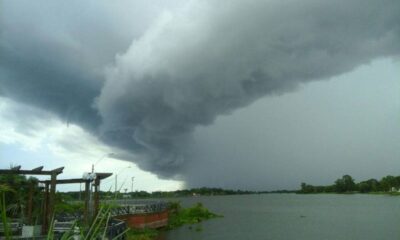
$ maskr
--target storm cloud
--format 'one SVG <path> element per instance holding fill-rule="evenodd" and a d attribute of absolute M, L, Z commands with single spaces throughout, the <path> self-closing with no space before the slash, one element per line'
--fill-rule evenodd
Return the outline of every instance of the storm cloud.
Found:
<path fill-rule="evenodd" d="M 312 81 L 323 80 L 348 72 L 377 58 L 399 56 L 400 49 L 400 2 L 396 0 L 344 0 L 330 1 L 310 0 L 264 1 L 258 0 L 244 1 L 235 0 L 231 1 L 197 1 L 155 8 L 138 2 L 127 7 L 116 4 L 91 2 L 82 6 L 77 2 L 65 4 L 50 2 L 38 3 L 5 1 L 1 25 L 0 54 L 0 95 L 45 108 L 57 114 L 66 121 L 79 124 L 107 144 L 130 151 L 140 157 L 132 159 L 144 170 L 151 171 L 162 177 L 182 176 L 189 184 L 191 179 L 188 165 L 200 166 L 202 159 L 193 139 L 193 133 L 198 127 L 212 125 L 218 116 L 227 115 L 267 95 L 277 95 L 294 90 L 301 84 Z M 31 22 L 33 15 L 38 18 Z"/>
<path fill-rule="evenodd" d="M 395 1 L 378 2 L 374 1 L 308 1 L 231 1 L 227 2 L 193 1 L 177 12 L 163 15 L 141 38 L 133 42 L 127 52 L 117 57 L 115 66 L 109 69 L 107 80 L 97 101 L 97 105 L 103 121 L 101 131 L 112 136 L 118 136 L 128 133 L 132 148 L 144 153 L 147 157 L 147 161 L 143 162 L 142 167 L 163 175 L 179 173 L 179 168 L 183 166 L 188 159 L 192 158 L 189 145 L 194 130 L 198 125 L 211 125 L 217 116 L 230 113 L 236 109 L 246 106 L 262 96 L 269 94 L 277 94 L 294 89 L 302 82 L 325 79 L 349 71 L 378 57 L 395 55 L 399 53 L 399 17 L 398 12 L 400 4 Z"/>
<path fill-rule="evenodd" d="M 1 1 L 0 30 L 0 91 L 1 95 L 40 107 L 55 112 L 65 121 L 79 124 L 94 133 L 101 120 L 93 106 L 93 100 L 99 94 L 104 81 L 104 67 L 113 62 L 115 55 L 119 52 L 124 52 L 134 38 L 139 37 L 163 7 L 163 3 L 157 3 L 158 7 L 138 1 L 132 1 L 128 3 L 116 3 L 110 4 L 105 1 L 71 1 L 64 3 L 44 0 L 32 2 L 32 1 Z"/>

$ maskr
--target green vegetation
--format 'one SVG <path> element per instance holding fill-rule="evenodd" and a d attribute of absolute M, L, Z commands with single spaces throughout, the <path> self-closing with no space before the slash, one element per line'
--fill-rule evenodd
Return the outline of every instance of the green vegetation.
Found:
<path fill-rule="evenodd" d="M 1 185 L 0 186 L 0 209 L 1 221 L 4 228 L 5 239 L 7 240 L 11 239 L 11 233 L 8 222 L 6 206 L 6 192 L 14 192 L 10 187 L 4 184 L 3 184 Z"/>
<path fill-rule="evenodd" d="M 181 190 L 173 191 L 157 191 L 153 192 L 139 191 L 124 193 L 119 192 L 116 194 L 110 191 L 104 192 L 99 192 L 101 199 L 115 199 L 132 198 L 172 198 L 177 197 L 200 196 L 206 196 L 229 195 L 256 194 L 260 193 L 262 192 L 248 191 L 238 190 L 234 190 L 218 188 L 208 188 L 204 187 L 202 188 L 197 188 Z M 62 194 L 65 199 L 72 200 L 79 200 L 79 192 L 66 192 Z M 261 193 L 266 193 L 265 191 Z"/>
<path fill-rule="evenodd" d="M 77 233 L 75 230 L 77 227 L 80 231 L 78 232 L 80 239 L 90 240 L 101 239 L 106 239 L 106 227 L 110 219 L 110 209 L 102 207 L 92 223 L 89 227 L 81 226 L 76 222 L 72 227 L 61 236 L 55 237 L 53 230 L 54 220 L 51 222 L 49 231 L 46 237 L 47 240 L 61 239 L 62 240 L 74 239 L 74 237 Z M 10 192 L 8 187 L 3 186 L 5 185 L 0 185 L 0 209 L 1 221 L 4 227 L 5 239 L 8 240 L 12 240 L 13 236 L 9 228 L 9 220 L 6 215 L 5 194 L 6 192 Z M 119 239 L 126 234 L 129 230 L 126 230 L 113 238 L 113 240 Z"/>
<path fill-rule="evenodd" d="M 8 228 L 9 221 L 9 217 L 18 217 L 24 214 L 26 201 L 28 196 L 27 191 L 39 192 L 40 190 L 37 186 L 36 179 L 27 179 L 23 176 L 15 175 L 0 176 L 0 214 L 4 229 L 6 239 L 12 239 L 12 235 Z M 160 230 L 149 229 L 141 230 L 136 230 L 132 229 L 127 232 L 128 239 L 139 240 L 150 240 L 155 238 L 159 235 L 160 231 L 170 230 L 186 224 L 193 225 L 208 219 L 214 218 L 219 216 L 211 212 L 200 203 L 198 203 L 192 207 L 188 208 L 182 208 L 179 202 L 173 202 L 169 204 L 170 216 L 168 226 Z M 74 234 L 76 234 L 75 230 L 79 228 L 79 234 L 82 239 L 93 239 L 105 237 L 105 227 L 110 219 L 110 209 L 116 206 L 115 202 L 107 204 L 103 204 L 99 213 L 95 218 L 92 225 L 88 227 L 81 226 L 80 222 L 76 222 L 74 226 L 61 237 L 61 239 L 71 239 Z M 56 193 L 56 204 L 55 208 L 56 212 L 71 213 L 83 210 L 83 203 L 71 201 L 74 197 L 66 193 Z M 188 190 L 182 191 L 184 195 L 193 195 L 194 191 L 197 194 L 211 195 L 242 194 L 242 191 L 229 191 L 218 189 L 204 189 Z M 41 194 L 34 194 L 35 198 L 34 201 L 43 201 Z M 191 226 L 189 228 L 195 231 L 201 231 L 202 227 L 198 225 L 193 227 Z M 55 237 L 50 229 L 47 239 L 50 240 L 55 239 Z M 11 212 L 10 209 L 17 209 L 18 211 Z M 17 207 L 9 207 L 15 205 Z M 156 195 L 162 193 L 158 192 Z"/>
<path fill-rule="evenodd" d="M 220 216 L 211 212 L 200 203 L 198 203 L 192 207 L 188 208 L 182 208 L 179 203 L 172 203 L 171 206 L 170 210 L 169 223 L 167 229 L 173 229 L 181 226 L 187 224 L 196 224 L 209 219 L 215 218 Z"/>
<path fill-rule="evenodd" d="M 56 195 L 55 213 L 57 214 L 60 213 L 76 213 L 78 212 L 83 213 L 84 209 L 84 203 L 82 202 L 68 202 L 57 194 Z"/>
<path fill-rule="evenodd" d="M 43 202 L 43 194 L 41 194 L 41 190 L 38 186 L 38 180 L 35 178 L 26 178 L 25 176 L 10 174 L 3 175 L 0 175 L 0 210 L 1 222 L 4 229 L 5 240 L 14 239 L 10 227 L 10 223 L 12 218 L 26 219 L 27 205 L 29 195 L 31 195 L 33 206 L 41 206 Z M 52 229 L 54 221 L 50 224 L 49 234 L 45 237 L 49 240 L 58 239 L 71 239 L 74 235 L 79 234 L 81 239 L 91 240 L 92 239 L 104 239 L 107 230 L 106 226 L 110 218 L 110 209 L 114 206 L 111 204 L 107 204 L 102 207 L 90 226 L 85 226 L 81 223 L 77 222 L 67 231 L 61 236 L 54 236 Z M 83 209 L 83 203 L 71 203 L 68 195 L 61 193 L 56 193 L 56 203 L 55 208 L 56 212 L 69 213 L 67 212 L 73 213 Z M 33 214 L 36 215 L 36 223 L 41 220 L 41 207 L 34 207 L 34 211 Z M 124 232 L 114 238 L 115 239 L 121 238 L 126 232 Z"/>
<path fill-rule="evenodd" d="M 157 191 L 153 192 L 139 191 L 123 193 L 119 192 L 116 194 L 110 191 L 104 192 L 99 192 L 101 199 L 113 199 L 136 198 L 144 199 L 147 198 L 172 198 L 181 197 L 204 196 L 214 196 L 233 195 L 256 194 L 279 193 L 295 193 L 297 190 L 287 190 L 265 191 L 254 191 L 240 190 L 236 190 L 217 188 L 209 188 L 204 187 L 200 188 L 195 188 L 182 190 L 172 191 Z M 61 193 L 63 198 L 69 201 L 74 201 L 79 200 L 79 192 L 65 192 Z"/>
<path fill-rule="evenodd" d="M 26 216 L 28 208 L 27 210 L 26 204 L 28 201 L 28 196 L 30 191 L 32 191 L 34 197 L 32 198 L 33 206 L 40 206 L 42 201 L 42 197 L 40 193 L 40 190 L 37 184 L 37 179 L 32 177 L 28 178 L 24 176 L 18 175 L 0 175 L 0 183 L 2 187 L 2 191 L 3 193 L 7 192 L 4 197 L 4 203 L 7 207 L 7 216 L 12 217 L 21 216 L 19 215 Z M 34 208 L 33 214 L 35 218 L 40 214 L 40 208 Z"/>
<path fill-rule="evenodd" d="M 156 238 L 159 234 L 159 230 L 153 229 L 130 229 L 127 233 L 127 238 L 130 240 L 151 240 Z"/>
<path fill-rule="evenodd" d="M 315 186 L 304 183 L 301 184 L 301 188 L 297 193 L 358 193 L 381 193 L 393 195 L 400 195 L 397 191 L 400 189 L 400 176 L 395 177 L 389 175 L 384 177 L 379 181 L 375 179 L 371 179 L 357 183 L 355 181 L 350 175 L 344 175 L 343 177 L 336 180 L 333 185 L 323 186 Z"/>
<path fill-rule="evenodd" d="M 201 223 L 203 221 L 221 216 L 211 212 L 200 203 L 198 203 L 191 207 L 187 208 L 182 208 L 179 202 L 171 202 L 169 206 L 169 222 L 167 227 L 158 230 L 154 229 L 131 229 L 127 235 L 129 240 L 150 240 L 154 239 L 159 235 L 161 231 L 165 231 L 174 229 L 180 227 L 184 225 L 190 225 L 188 229 L 192 229 L 195 231 L 202 231 L 202 227 L 199 225 L 192 227 L 192 225 Z"/>

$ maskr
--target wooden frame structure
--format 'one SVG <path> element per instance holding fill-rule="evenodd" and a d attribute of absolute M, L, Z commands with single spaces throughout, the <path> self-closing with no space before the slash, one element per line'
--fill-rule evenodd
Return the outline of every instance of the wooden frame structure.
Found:
<path fill-rule="evenodd" d="M 90 183 L 94 180 L 94 216 L 96 216 L 99 210 L 99 204 L 100 198 L 99 193 L 101 180 L 110 177 L 113 173 L 95 173 L 96 178 L 92 179 L 85 179 L 81 178 L 69 179 L 58 179 L 57 181 L 57 176 L 63 172 L 64 167 L 62 167 L 48 171 L 43 170 L 43 166 L 38 167 L 31 170 L 21 170 L 21 166 L 17 166 L 10 169 L 0 169 L 0 174 L 29 175 L 46 175 L 50 176 L 50 180 L 37 181 L 45 184 L 44 193 L 44 209 L 42 231 L 43 233 L 47 233 L 50 223 L 55 212 L 55 202 L 56 184 L 64 184 L 85 183 L 85 197 L 84 220 L 86 224 L 90 223 L 89 209 L 90 189 Z M 32 222 L 33 196 L 33 183 L 30 183 L 29 189 L 28 204 L 28 222 Z"/>
<path fill-rule="evenodd" d="M 94 179 L 94 211 L 90 211 L 89 201 L 90 197 L 90 184 L 93 180 L 80 178 L 70 179 L 62 179 L 56 180 L 56 184 L 69 184 L 84 183 L 85 185 L 85 194 L 84 215 L 84 220 L 85 224 L 89 224 L 91 220 L 92 217 L 97 215 L 97 214 L 99 210 L 99 204 L 100 200 L 99 193 L 101 180 L 111 176 L 113 174 L 111 173 L 95 173 L 96 178 Z M 45 184 L 45 200 L 49 194 L 48 191 L 48 187 L 51 183 L 51 180 L 47 180 L 38 182 L 43 183 Z M 91 216 L 90 212 L 93 212 L 93 216 Z"/>
<path fill-rule="evenodd" d="M 44 233 L 47 232 L 48 228 L 51 218 L 54 214 L 55 198 L 56 186 L 57 176 L 63 172 L 64 167 L 62 167 L 48 171 L 44 171 L 42 166 L 35 168 L 31 170 L 21 170 L 21 165 L 8 169 L 0 169 L 0 174 L 26 175 L 46 175 L 50 176 L 49 184 L 45 190 L 50 193 L 45 197 L 45 211 L 43 221 L 42 229 Z M 32 218 L 33 198 L 33 190 L 29 192 L 28 209 L 28 217 Z M 33 186 L 30 186 L 30 189 L 33 189 Z M 50 185 L 50 190 L 49 188 Z"/>

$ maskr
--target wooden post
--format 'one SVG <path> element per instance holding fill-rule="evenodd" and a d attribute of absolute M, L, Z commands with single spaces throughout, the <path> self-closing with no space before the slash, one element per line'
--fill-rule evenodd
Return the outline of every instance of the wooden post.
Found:
<path fill-rule="evenodd" d="M 116 173 L 115 178 L 115 199 L 119 199 L 117 197 L 117 182 L 118 178 Z"/>
<path fill-rule="evenodd" d="M 28 203 L 27 214 L 28 220 L 28 224 L 31 225 L 32 225 L 33 221 L 32 220 L 33 201 L 33 197 L 34 185 L 33 181 L 30 181 L 29 184 L 29 188 Z"/>
<path fill-rule="evenodd" d="M 90 191 L 90 183 L 91 182 L 87 181 L 85 183 L 85 197 L 84 214 L 84 222 L 86 226 L 89 226 L 89 201 L 90 195 L 89 197 Z"/>
<path fill-rule="evenodd" d="M 45 234 L 47 233 L 48 227 L 48 219 L 49 213 L 48 215 L 49 207 L 49 183 L 45 183 L 44 201 L 43 218 L 42 229 L 42 233 Z"/>
<path fill-rule="evenodd" d="M 94 216 L 98 216 L 97 215 L 99 211 L 99 197 L 100 183 L 100 179 L 98 178 L 95 179 L 95 185 L 94 183 L 95 188 L 94 197 Z"/>
<path fill-rule="evenodd" d="M 48 223 L 51 224 L 52 224 L 52 220 L 54 216 L 55 212 L 55 201 L 56 185 L 56 181 L 57 173 L 55 172 L 54 171 L 51 175 L 50 185 L 50 189 L 48 209 L 48 217 L 47 215 Z"/>

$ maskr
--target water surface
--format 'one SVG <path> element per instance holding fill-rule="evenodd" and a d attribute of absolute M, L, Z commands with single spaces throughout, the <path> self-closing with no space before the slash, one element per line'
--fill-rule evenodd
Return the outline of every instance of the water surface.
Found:
<path fill-rule="evenodd" d="M 349 195 L 327 194 L 306 195 L 286 194 L 263 194 L 261 195 L 222 196 L 184 198 L 179 199 L 184 206 L 189 206 L 197 202 L 201 202 L 213 212 L 224 215 L 224 217 L 210 220 L 193 227 L 184 226 L 178 229 L 165 233 L 162 238 L 168 240 L 218 240 L 222 239 L 237 240 L 241 239 L 286 240 L 296 239 L 319 240 L 350 240 L 354 239 L 371 240 L 400 239 L 400 197 L 355 194 Z M 201 231 L 196 231 L 195 228 L 201 228 Z"/>

